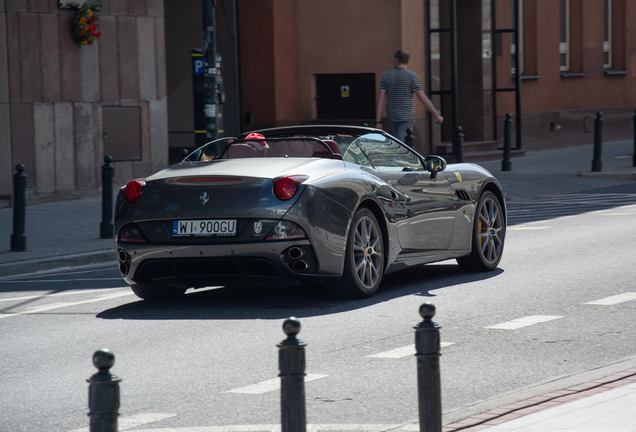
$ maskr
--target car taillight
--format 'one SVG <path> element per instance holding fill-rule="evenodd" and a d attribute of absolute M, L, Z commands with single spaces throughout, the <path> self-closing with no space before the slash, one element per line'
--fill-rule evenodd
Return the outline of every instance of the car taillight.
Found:
<path fill-rule="evenodd" d="M 135 180 L 128 183 L 124 188 L 124 198 L 128 203 L 132 204 L 136 202 L 140 199 L 143 192 L 143 189 L 146 183 L 142 180 Z"/>
<path fill-rule="evenodd" d="M 283 200 L 287 200 L 293 197 L 297 191 L 300 184 L 309 178 L 308 176 L 302 175 L 295 175 L 274 180 L 274 193 L 278 198 Z"/>

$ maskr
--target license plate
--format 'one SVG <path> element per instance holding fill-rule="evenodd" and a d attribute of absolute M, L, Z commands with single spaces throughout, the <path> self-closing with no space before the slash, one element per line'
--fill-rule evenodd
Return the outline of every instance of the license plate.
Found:
<path fill-rule="evenodd" d="M 232 236 L 237 234 L 237 220 L 187 220 L 185 221 L 173 221 L 172 237 L 187 236 Z"/>

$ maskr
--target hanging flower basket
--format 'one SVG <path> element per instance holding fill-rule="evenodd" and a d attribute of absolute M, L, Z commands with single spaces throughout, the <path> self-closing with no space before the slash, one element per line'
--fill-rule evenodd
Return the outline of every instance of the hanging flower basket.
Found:
<path fill-rule="evenodd" d="M 101 7 L 99 6 L 88 3 L 84 3 L 79 10 L 78 14 L 74 21 L 73 36 L 76 42 L 82 45 L 92 45 L 95 41 L 101 37 L 101 33 L 98 29 L 98 20 L 97 13 Z"/>

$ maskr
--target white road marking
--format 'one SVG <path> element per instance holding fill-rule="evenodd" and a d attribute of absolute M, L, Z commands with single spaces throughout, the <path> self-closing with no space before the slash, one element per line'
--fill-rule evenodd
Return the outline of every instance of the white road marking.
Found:
<path fill-rule="evenodd" d="M 621 294 L 612 296 L 589 302 L 583 304 L 594 305 L 614 305 L 625 302 L 629 301 L 636 300 L 636 292 L 629 292 Z"/>
<path fill-rule="evenodd" d="M 96 302 L 113 299 L 125 296 L 132 295 L 132 292 L 117 292 L 119 293 L 108 294 L 95 298 L 81 301 L 73 302 L 63 302 L 55 303 L 43 306 L 32 308 L 25 311 L 12 314 L 0 314 L 0 319 L 5 318 L 22 315 L 33 314 L 65 307 Z"/>
<path fill-rule="evenodd" d="M 118 431 L 121 431 L 141 426 L 150 423 L 172 417 L 176 416 L 176 414 L 160 413 L 140 413 L 134 415 L 118 418 Z M 69 432 L 89 432 L 89 427 L 78 429 L 76 429 Z"/>
<path fill-rule="evenodd" d="M 363 432 L 401 431 L 419 431 L 419 424 L 411 424 L 407 425 L 399 424 L 307 424 L 307 432 L 323 432 L 341 431 L 346 432 L 350 431 Z M 261 425 L 238 425 L 216 426 L 169 428 L 149 429 L 137 430 L 134 432 L 281 432 L 281 427 L 277 424 L 265 424 Z"/>
<path fill-rule="evenodd" d="M 109 292 L 113 290 L 129 289 L 129 287 L 120 287 L 118 288 L 99 289 L 81 290 L 76 290 L 57 293 L 49 293 L 38 295 L 26 296 L 20 297 L 4 298 L 0 299 L 0 302 L 5 301 L 17 301 L 30 300 L 40 298 L 54 297 L 61 296 L 83 294 L 87 294 L 99 292 Z M 33 281 L 30 282 L 34 283 Z"/>
<path fill-rule="evenodd" d="M 366 356 L 370 358 L 384 358 L 397 359 L 413 355 L 415 355 L 415 344 L 410 345 L 383 352 Z M 452 342 L 441 342 L 440 345 L 441 348 L 449 346 L 455 344 Z"/>
<path fill-rule="evenodd" d="M 537 227 L 527 226 L 511 226 L 506 228 L 507 232 L 508 231 L 514 230 L 512 231 L 521 230 L 538 230 L 549 229 L 552 227 L 544 226 Z"/>
<path fill-rule="evenodd" d="M 118 278 L 89 278 L 67 279 L 59 279 L 37 280 L 0 280 L 0 284 L 6 284 L 27 283 L 31 284 L 54 283 L 64 282 L 87 281 L 104 281 L 115 280 L 120 281 L 123 279 L 120 277 Z"/>
<path fill-rule="evenodd" d="M 511 321 L 498 324 L 492 326 L 484 327 L 490 329 L 499 329 L 512 330 L 521 328 L 529 326 L 540 323 L 558 319 L 564 316 L 556 316 L 534 315 L 535 316 L 530 316 L 513 320 Z"/>
<path fill-rule="evenodd" d="M 280 389 L 280 378 L 276 378 L 274 379 L 268 380 L 258 383 L 250 385 L 227 391 L 224 393 L 256 394 L 260 394 Z M 304 381 L 307 382 L 323 378 L 328 377 L 328 375 L 318 374 L 307 374 Z"/>

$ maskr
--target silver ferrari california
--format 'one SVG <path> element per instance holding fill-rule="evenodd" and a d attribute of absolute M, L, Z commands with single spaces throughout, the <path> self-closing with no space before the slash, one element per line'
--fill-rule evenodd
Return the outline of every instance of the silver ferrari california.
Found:
<path fill-rule="evenodd" d="M 475 164 L 449 164 L 440 156 L 423 157 L 384 131 L 371 128 L 347 126 L 294 126 L 255 131 L 235 138 L 224 138 L 211 142 L 196 150 L 182 161 L 144 179 L 133 180 L 120 190 L 115 208 L 115 225 L 117 256 L 121 273 L 136 295 L 143 299 L 167 299 L 183 295 L 187 289 L 214 286 L 281 286 L 320 283 L 333 295 L 348 298 L 371 297 L 380 286 L 383 275 L 410 266 L 453 259 L 466 271 L 488 271 L 497 268 L 502 256 L 506 229 L 506 215 L 504 197 L 500 184 L 488 171 Z"/>

